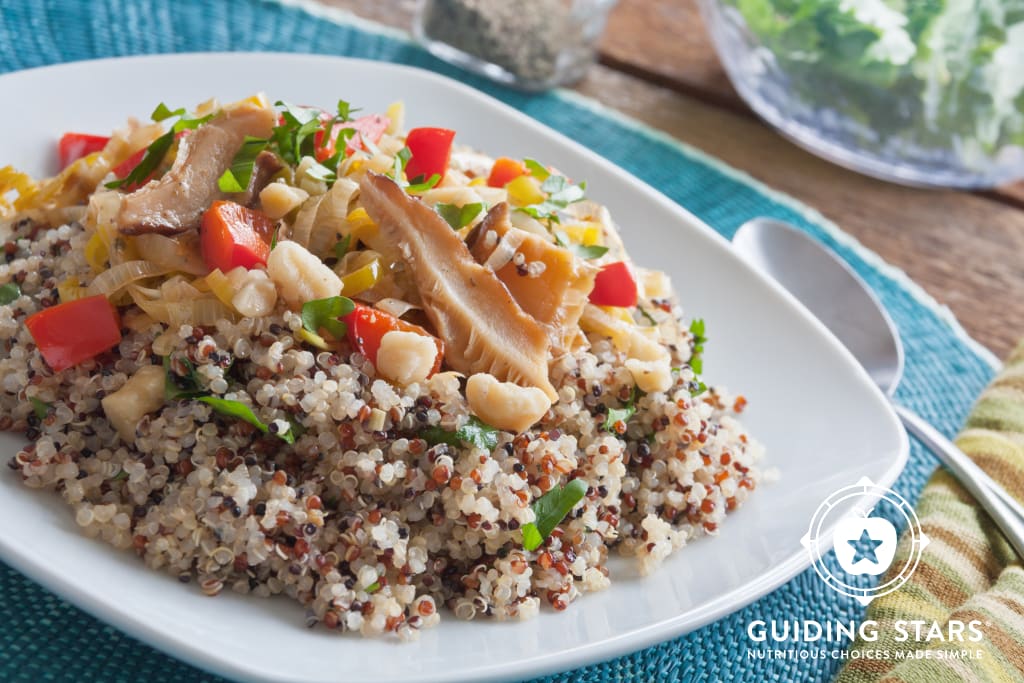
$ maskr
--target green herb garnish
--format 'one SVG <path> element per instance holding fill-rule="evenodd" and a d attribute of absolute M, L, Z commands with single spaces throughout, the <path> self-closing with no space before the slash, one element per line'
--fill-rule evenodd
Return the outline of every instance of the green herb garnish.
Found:
<path fill-rule="evenodd" d="M 604 255 L 610 248 L 598 245 L 582 245 L 571 243 L 568 237 L 564 231 L 555 231 L 554 236 L 557 244 L 569 250 L 577 256 L 586 260 L 594 259 Z"/>
<path fill-rule="evenodd" d="M 703 370 L 703 360 L 702 355 L 707 338 L 705 335 L 705 323 L 703 319 L 697 318 L 692 320 L 689 329 L 692 336 L 692 352 L 691 357 L 688 363 L 696 374 L 702 374 Z"/>
<path fill-rule="evenodd" d="M 279 100 L 274 104 L 281 109 L 282 123 L 274 128 L 271 139 L 278 153 L 284 161 L 293 166 L 298 164 L 302 157 L 315 155 L 315 132 L 321 128 L 320 111 L 313 108 L 296 106 Z"/>
<path fill-rule="evenodd" d="M 221 191 L 227 193 L 239 193 L 247 190 L 253 173 L 255 161 L 258 155 L 266 149 L 270 141 L 266 139 L 246 136 L 242 146 L 233 159 L 231 165 L 218 179 L 218 186 Z"/>
<path fill-rule="evenodd" d="M 573 479 L 563 487 L 559 486 L 552 489 L 534 502 L 532 507 L 537 521 L 523 525 L 523 547 L 528 551 L 536 550 L 557 526 L 586 494 L 587 484 L 579 479 Z"/>
<path fill-rule="evenodd" d="M 517 210 L 539 220 L 545 220 L 554 224 L 560 223 L 558 213 L 567 208 L 570 204 L 582 201 L 585 197 L 586 183 L 582 182 L 577 185 L 571 184 L 565 176 L 549 175 L 543 182 L 540 189 L 547 194 L 547 198 L 541 203 L 519 208 Z"/>
<path fill-rule="evenodd" d="M 375 581 L 364 589 L 367 594 L 372 594 L 380 590 L 381 586 L 379 581 Z"/>
<path fill-rule="evenodd" d="M 350 234 L 345 236 L 334 245 L 334 253 L 337 260 L 341 261 L 348 251 L 351 245 L 352 236 Z"/>
<path fill-rule="evenodd" d="M 550 177 L 551 173 L 541 164 L 537 161 L 531 158 L 525 158 L 524 163 L 531 175 L 539 180 L 544 181 Z"/>
<path fill-rule="evenodd" d="M 10 282 L 0 287 L 0 305 L 7 305 L 12 303 L 20 297 L 22 293 L 18 284 L 14 282 Z"/>
<path fill-rule="evenodd" d="M 270 433 L 269 427 L 260 421 L 249 406 L 239 401 L 224 399 L 212 396 L 200 396 L 197 400 L 207 404 L 217 413 L 245 421 L 264 433 Z M 290 428 L 283 432 L 276 432 L 275 436 L 290 444 L 295 443 L 295 437 Z"/>
<path fill-rule="evenodd" d="M 40 421 L 46 418 L 53 406 L 52 404 L 43 401 L 35 397 L 30 397 L 29 400 L 32 406 L 35 415 Z"/>
<path fill-rule="evenodd" d="M 444 430 L 439 427 L 431 427 L 421 431 L 421 437 L 431 444 L 446 443 L 456 448 L 463 442 L 484 450 L 491 451 L 497 447 L 499 430 L 485 423 L 475 416 L 470 416 L 469 420 L 464 426 L 453 432 Z"/>
<path fill-rule="evenodd" d="M 165 372 L 165 387 L 164 394 L 166 400 L 189 399 L 204 395 L 208 392 L 201 387 L 198 374 L 195 370 L 194 365 L 187 359 L 183 358 L 179 359 L 187 371 L 186 376 L 182 377 L 172 370 L 170 356 L 165 356 L 162 361 Z"/>
<path fill-rule="evenodd" d="M 351 121 L 351 114 L 355 112 L 361 111 L 361 109 L 353 109 L 350 103 L 344 100 L 339 99 L 336 110 L 337 114 L 336 121 L 342 123 Z"/>
<path fill-rule="evenodd" d="M 354 304 L 352 300 L 342 296 L 336 296 L 307 302 L 301 308 L 301 318 L 304 329 L 314 334 L 318 334 L 321 328 L 325 330 L 335 338 L 340 339 L 345 336 L 347 329 L 346 325 L 340 318 L 354 311 Z"/>
<path fill-rule="evenodd" d="M 441 178 L 440 174 L 435 173 L 430 176 L 430 178 L 424 181 L 422 176 L 418 176 L 414 181 L 406 187 L 406 191 L 411 194 L 426 192 L 434 187 L 440 182 Z"/>
<path fill-rule="evenodd" d="M 388 175 L 397 182 L 402 183 L 406 166 L 408 162 L 412 157 L 412 152 L 408 147 L 404 147 L 395 154 L 392 171 Z"/>
<path fill-rule="evenodd" d="M 657 326 L 658 324 L 654 317 L 645 309 L 641 306 L 637 306 L 637 309 L 640 313 L 643 318 L 648 321 L 651 326 Z"/>
<path fill-rule="evenodd" d="M 213 118 L 214 113 L 198 118 L 191 118 L 186 116 L 186 111 L 183 107 L 171 111 L 164 103 L 160 103 L 150 117 L 155 121 L 159 122 L 174 117 L 180 117 L 178 121 L 164 134 L 154 140 L 146 150 L 141 161 L 125 178 L 112 181 L 104 185 L 110 189 L 115 189 L 126 185 L 130 187 L 141 184 L 147 180 L 158 168 L 163 161 L 174 142 L 177 134 L 187 130 L 194 130 Z"/>
<path fill-rule="evenodd" d="M 605 420 L 602 426 L 603 430 L 615 433 L 614 425 L 620 420 L 626 423 L 637 413 L 636 402 L 643 393 L 634 385 L 630 398 L 621 408 L 609 409 Z"/>
<path fill-rule="evenodd" d="M 443 203 L 435 205 L 435 209 L 438 213 L 453 229 L 458 230 L 470 224 L 480 213 L 484 207 L 482 203 L 477 202 L 465 205 L 461 207 L 453 204 L 447 204 Z"/>

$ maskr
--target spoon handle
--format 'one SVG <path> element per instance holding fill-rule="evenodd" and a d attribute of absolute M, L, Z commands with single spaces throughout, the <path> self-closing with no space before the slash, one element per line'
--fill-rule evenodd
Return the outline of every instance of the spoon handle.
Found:
<path fill-rule="evenodd" d="M 1019 558 L 1024 558 L 1024 507 L 955 445 L 921 417 L 904 406 L 893 403 L 896 412 L 907 429 L 938 457 L 989 514 L 1014 548 Z"/>

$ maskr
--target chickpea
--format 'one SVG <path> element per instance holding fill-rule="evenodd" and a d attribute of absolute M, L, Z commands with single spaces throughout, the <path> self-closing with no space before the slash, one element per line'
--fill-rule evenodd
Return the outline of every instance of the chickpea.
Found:
<path fill-rule="evenodd" d="M 387 378 L 401 385 L 406 385 L 425 380 L 433 369 L 437 356 L 437 346 L 432 338 L 413 332 L 393 330 L 383 335 L 377 354 L 376 365 L 378 371 Z"/>
<path fill-rule="evenodd" d="M 262 317 L 271 313 L 277 301 L 277 292 L 274 284 L 264 271 L 255 269 L 247 272 L 240 282 L 240 286 L 232 299 L 232 305 L 242 315 L 248 317 Z"/>
<path fill-rule="evenodd" d="M 646 393 L 667 391 L 672 385 L 671 369 L 668 359 L 658 359 L 646 361 L 631 358 L 626 360 L 625 365 L 639 388 Z"/>
<path fill-rule="evenodd" d="M 310 195 L 304 190 L 290 186 L 282 182 L 274 182 L 269 184 L 260 192 L 259 196 L 262 209 L 267 216 L 275 220 L 282 218 L 303 203 Z"/>
<path fill-rule="evenodd" d="M 468 378 L 466 389 L 466 396 L 470 409 L 485 422 L 500 429 L 516 432 L 524 431 L 540 420 L 551 406 L 551 401 L 542 389 L 535 387 L 522 387 L 513 383 L 501 382 L 492 375 L 485 373 L 477 373 Z"/>
<path fill-rule="evenodd" d="M 337 275 L 316 256 L 297 243 L 289 241 L 281 241 L 271 251 L 267 265 L 267 273 L 276 286 L 280 295 L 292 309 L 297 309 L 309 301 L 337 296 L 341 293 L 343 286 Z"/>
<path fill-rule="evenodd" d="M 164 404 L 164 392 L 165 374 L 163 368 L 155 365 L 148 365 L 141 368 L 117 391 L 104 397 L 101 402 L 104 411 L 108 419 L 126 443 L 134 443 L 136 425 L 144 415 L 159 410 Z"/>

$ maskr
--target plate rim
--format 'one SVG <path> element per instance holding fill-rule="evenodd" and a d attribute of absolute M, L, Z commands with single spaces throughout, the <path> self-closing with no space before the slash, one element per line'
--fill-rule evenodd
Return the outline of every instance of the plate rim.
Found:
<path fill-rule="evenodd" d="M 535 655 L 517 662 L 502 662 L 449 675 L 431 676 L 428 671 L 413 679 L 425 683 L 436 681 L 477 681 L 483 676 L 496 681 L 548 675 L 602 662 L 676 638 L 722 618 L 745 607 L 783 585 L 812 565 L 802 548 L 759 577 L 714 598 L 699 616 L 687 618 L 682 615 L 565 651 Z M 531 135 L 553 136 L 590 163 L 605 165 L 652 201 L 704 233 L 717 248 L 733 251 L 728 240 L 683 206 L 627 170 L 562 133 L 494 97 L 453 78 L 418 66 L 356 57 L 295 52 L 231 51 L 199 52 L 195 51 L 99 58 L 45 65 L 0 74 L 0 92 L 8 81 L 32 77 L 35 73 L 79 70 L 98 65 L 204 59 L 277 59 L 347 63 L 406 73 L 457 90 L 486 107 L 498 108 L 528 128 Z M 77 607 L 126 634 L 185 663 L 230 678 L 276 683 L 306 680 L 299 677 L 272 675 L 190 643 L 187 639 L 133 617 L 129 609 L 117 609 L 115 601 L 78 591 L 77 584 L 13 547 L 0 532 L 0 558 L 30 579 Z M 896 450 L 885 472 L 874 483 L 889 488 L 904 469 L 909 457 L 909 439 L 892 407 L 849 352 L 816 317 L 778 283 L 740 259 L 736 259 L 776 298 L 811 325 L 833 353 L 854 369 L 858 382 L 874 395 L 897 438 Z M 375 678 L 380 683 L 395 679 Z"/>

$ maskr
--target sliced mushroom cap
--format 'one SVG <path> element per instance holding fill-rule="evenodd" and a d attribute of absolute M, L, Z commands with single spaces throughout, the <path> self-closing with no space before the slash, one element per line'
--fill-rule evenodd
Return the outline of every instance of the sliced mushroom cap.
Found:
<path fill-rule="evenodd" d="M 198 229 L 203 213 L 213 201 L 222 198 L 217 181 L 230 164 L 247 136 L 268 138 L 276 121 L 273 110 L 255 105 L 244 105 L 222 113 L 180 140 L 178 153 L 172 167 L 160 180 L 149 183 L 124 198 L 117 221 L 119 230 L 125 234 L 157 233 L 171 235 Z"/>
<path fill-rule="evenodd" d="M 540 325 L 519 306 L 494 272 L 476 262 L 464 243 L 445 221 L 426 204 L 410 196 L 391 179 L 378 174 L 367 174 L 361 184 L 361 199 L 368 213 L 378 225 L 382 237 L 399 248 L 422 300 L 425 311 L 446 347 L 446 360 L 451 367 L 466 374 L 488 373 L 503 381 L 540 389 L 554 402 L 558 397 L 548 378 L 548 339 Z"/>
<path fill-rule="evenodd" d="M 470 238 L 470 249 L 477 261 L 492 269 L 524 311 L 538 321 L 547 331 L 552 347 L 557 350 L 568 349 L 579 334 L 578 323 L 593 286 L 598 268 L 539 235 L 515 228 L 511 223 L 508 205 L 502 202 L 491 209 Z M 512 261 L 517 252 L 525 258 L 524 266 L 518 266 Z"/>

